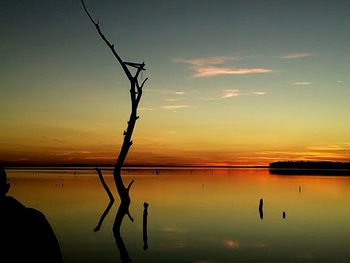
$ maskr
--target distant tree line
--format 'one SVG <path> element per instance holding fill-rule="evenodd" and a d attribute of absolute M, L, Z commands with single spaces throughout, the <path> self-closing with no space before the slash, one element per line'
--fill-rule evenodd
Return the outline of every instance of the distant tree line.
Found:
<path fill-rule="evenodd" d="M 269 164 L 269 168 L 278 169 L 345 169 L 350 170 L 350 162 L 341 162 L 321 161 L 280 161 L 276 162 L 273 162 Z"/>

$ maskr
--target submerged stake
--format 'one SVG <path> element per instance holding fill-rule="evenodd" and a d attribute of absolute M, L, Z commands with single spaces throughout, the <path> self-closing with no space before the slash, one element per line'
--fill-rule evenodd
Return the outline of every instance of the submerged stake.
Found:
<path fill-rule="evenodd" d="M 263 199 L 261 198 L 259 202 L 259 213 L 260 219 L 263 219 Z"/>

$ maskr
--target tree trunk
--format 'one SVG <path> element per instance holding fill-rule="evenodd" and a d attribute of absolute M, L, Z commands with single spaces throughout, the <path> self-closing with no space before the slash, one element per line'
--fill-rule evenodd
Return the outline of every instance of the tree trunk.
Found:
<path fill-rule="evenodd" d="M 124 131 L 124 138 L 123 143 L 116 162 L 114 168 L 113 175 L 117 190 L 120 197 L 121 202 L 124 206 L 128 208 L 130 204 L 129 190 L 131 186 L 134 181 L 132 180 L 127 187 L 124 185 L 121 174 L 121 171 L 129 150 L 132 144 L 132 134 L 135 127 L 136 122 L 139 117 L 137 115 L 137 110 L 142 94 L 142 89 L 144 85 L 147 80 L 147 77 L 140 85 L 138 78 L 141 71 L 145 70 L 145 63 L 138 63 L 126 62 L 122 60 L 122 59 L 116 51 L 114 45 L 109 42 L 101 30 L 98 22 L 96 23 L 87 9 L 83 0 L 80 0 L 86 13 L 90 20 L 94 25 L 98 33 L 102 39 L 110 49 L 117 60 L 121 66 L 130 83 L 131 111 L 126 131 Z M 128 66 L 132 67 L 137 69 L 134 75 L 129 70 Z M 128 210 L 126 214 L 129 214 Z"/>

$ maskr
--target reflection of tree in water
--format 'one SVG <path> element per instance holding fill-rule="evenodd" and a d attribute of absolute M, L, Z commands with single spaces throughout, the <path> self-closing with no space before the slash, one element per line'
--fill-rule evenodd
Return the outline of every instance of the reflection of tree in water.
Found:
<path fill-rule="evenodd" d="M 147 78 L 140 83 L 138 78 L 141 72 L 145 70 L 145 63 L 133 63 L 124 61 L 117 52 L 114 45 L 110 43 L 101 30 L 98 22 L 95 21 L 87 9 L 83 0 L 81 0 L 82 5 L 86 14 L 95 27 L 99 35 L 111 51 L 114 57 L 115 57 L 122 68 L 130 83 L 131 114 L 127 123 L 127 127 L 123 134 L 124 136 L 123 142 L 117 159 L 114 168 L 113 176 L 120 199 L 121 202 L 117 213 L 113 227 L 113 230 L 117 245 L 120 251 L 122 262 L 130 262 L 128 254 L 120 233 L 120 229 L 124 216 L 128 215 L 133 222 L 133 220 L 129 212 L 129 208 L 131 200 L 129 194 L 130 189 L 134 181 L 132 180 L 126 187 L 124 184 L 121 175 L 121 170 L 130 148 L 133 143 L 132 140 L 132 135 L 138 118 L 137 114 L 137 110 L 142 94 L 142 90 Z M 101 217 L 98 224 L 95 229 L 96 232 L 101 228 L 103 221 L 113 204 L 114 200 L 113 196 L 108 187 L 104 182 L 101 170 L 97 169 L 100 180 L 110 198 L 110 202 Z M 133 69 L 135 73 L 132 73 L 129 68 Z"/>
<path fill-rule="evenodd" d="M 96 170 L 98 174 L 100 180 L 109 197 L 110 200 L 109 203 L 104 211 L 101 216 L 99 221 L 97 225 L 94 229 L 95 232 L 99 231 L 102 225 L 105 218 L 109 212 L 115 201 L 113 195 L 110 190 L 108 186 L 105 182 L 103 177 L 102 172 L 99 168 L 96 168 Z"/>
<path fill-rule="evenodd" d="M 102 214 L 97 225 L 94 229 L 95 232 L 98 232 L 101 228 L 105 218 L 109 212 L 114 203 L 114 201 L 110 201 L 107 206 L 103 213 Z"/>
<path fill-rule="evenodd" d="M 113 226 L 113 232 L 116 243 L 118 248 L 120 252 L 120 257 L 123 263 L 127 262 L 131 262 L 127 249 L 124 243 L 121 234 L 121 230 L 120 232 L 121 225 L 126 214 L 127 216 L 127 213 L 132 221 L 134 220 L 130 217 L 129 211 L 128 213 L 129 208 L 127 204 L 125 204 L 121 203 L 118 209 L 115 220 Z"/>
<path fill-rule="evenodd" d="M 113 232 L 114 236 L 118 249 L 120 253 L 120 257 L 123 263 L 127 262 L 131 262 L 128 252 L 121 235 L 121 226 L 124 218 L 127 214 L 131 221 L 134 221 L 129 212 L 129 207 L 130 203 L 121 202 L 119 206 L 115 219 L 113 226 Z M 143 221 L 143 240 L 144 244 L 143 249 L 146 250 L 148 249 L 148 241 L 147 226 L 148 208 L 149 204 L 146 202 L 144 202 Z M 110 201 L 106 208 L 102 214 L 97 225 L 94 229 L 95 232 L 99 231 L 103 223 L 105 217 L 106 217 L 114 203 L 114 200 L 110 200 Z M 102 181 L 104 181 L 103 179 L 102 177 Z"/>
<path fill-rule="evenodd" d="M 128 216 L 132 222 L 133 220 L 129 212 L 130 200 L 128 201 L 123 200 L 120 204 L 114 221 L 113 228 L 113 232 L 114 236 L 118 249 L 120 253 L 120 257 L 123 263 L 127 262 L 131 262 L 128 252 L 121 235 L 121 226 L 125 215 L 129 215 Z M 101 216 L 97 225 L 94 229 L 95 232 L 98 232 L 101 228 L 105 218 L 108 214 L 110 210 L 114 203 L 114 200 L 113 195 L 108 194 L 110 198 L 110 200 L 107 206 Z M 106 190 L 107 193 L 111 193 L 108 187 L 103 178 L 101 170 L 97 169 L 96 169 L 99 175 L 102 184 Z"/>

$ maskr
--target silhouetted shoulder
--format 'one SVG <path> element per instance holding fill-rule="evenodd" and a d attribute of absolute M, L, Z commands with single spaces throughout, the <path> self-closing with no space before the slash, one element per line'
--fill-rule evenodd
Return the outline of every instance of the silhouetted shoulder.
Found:
<path fill-rule="evenodd" d="M 1 199 L 0 200 L 0 206 L 1 212 L 3 212 L 5 213 L 2 213 L 2 217 L 7 214 L 12 213 L 16 213 L 23 212 L 25 208 L 25 206 L 19 202 L 19 201 L 14 198 L 10 196 L 6 196 Z"/>
<path fill-rule="evenodd" d="M 0 203 L 1 210 L 0 229 L 1 252 L 4 262 L 17 262 L 25 260 L 27 262 L 63 262 L 59 243 L 51 226 L 44 214 L 36 209 L 26 207 L 12 197 L 5 197 Z"/>
<path fill-rule="evenodd" d="M 25 217 L 27 221 L 26 223 L 29 228 L 30 233 L 28 233 L 28 237 L 33 237 L 33 239 L 28 241 L 36 245 L 32 247 L 33 253 L 34 251 L 37 259 L 39 254 L 41 262 L 63 262 L 60 248 L 59 243 L 53 230 L 50 224 L 47 219 L 43 213 L 35 209 L 31 208 L 25 208 Z"/>

